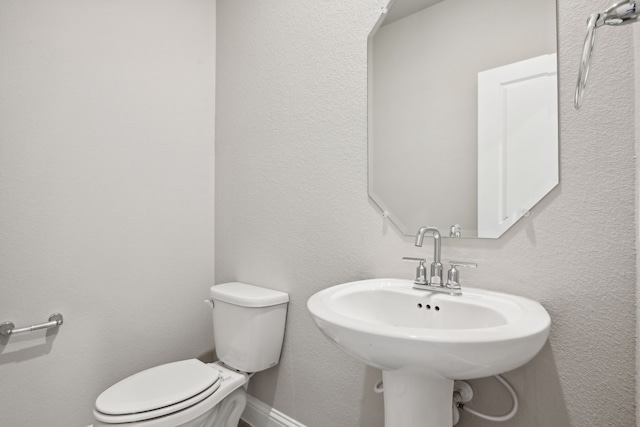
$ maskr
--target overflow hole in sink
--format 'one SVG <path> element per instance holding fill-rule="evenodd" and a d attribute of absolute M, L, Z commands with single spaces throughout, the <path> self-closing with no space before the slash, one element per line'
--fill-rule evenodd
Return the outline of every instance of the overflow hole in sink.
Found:
<path fill-rule="evenodd" d="M 425 309 L 431 309 L 431 306 L 427 304 L 425 307 L 427 308 Z"/>
<path fill-rule="evenodd" d="M 418 303 L 417 306 L 418 308 L 422 308 L 422 304 L 420 303 Z"/>
<path fill-rule="evenodd" d="M 438 311 L 440 310 L 440 307 L 439 306 L 435 306 L 435 310 Z"/>

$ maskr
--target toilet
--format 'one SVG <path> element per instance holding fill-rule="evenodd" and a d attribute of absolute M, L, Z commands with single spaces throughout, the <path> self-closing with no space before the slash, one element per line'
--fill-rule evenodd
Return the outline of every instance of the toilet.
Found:
<path fill-rule="evenodd" d="M 195 359 L 182 360 L 150 368 L 124 379 L 103 392 L 96 400 L 94 411 L 94 427 L 124 426 L 129 427 L 236 427 L 246 404 L 246 388 L 253 373 L 278 365 L 281 353 L 289 295 L 286 293 L 237 282 L 231 282 L 210 287 L 211 299 L 206 301 L 212 306 L 215 350 L 219 360 L 215 363 L 207 364 Z"/>

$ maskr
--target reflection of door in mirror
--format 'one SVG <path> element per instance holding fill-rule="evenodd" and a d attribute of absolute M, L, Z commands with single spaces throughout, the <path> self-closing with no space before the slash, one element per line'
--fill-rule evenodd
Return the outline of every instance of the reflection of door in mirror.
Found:
<path fill-rule="evenodd" d="M 413 235 L 421 225 L 435 226 L 447 234 L 452 225 L 460 224 L 462 237 L 478 237 L 478 76 L 481 72 L 556 52 L 556 0 L 533 1 L 513 0 L 445 0 L 433 4 L 435 0 L 411 0 L 412 4 L 422 2 L 424 8 L 410 15 L 386 20 L 371 34 L 369 42 L 369 193 L 372 199 L 398 227 L 403 234 Z M 394 0 L 390 15 L 410 0 Z M 555 138 L 556 154 L 552 168 L 557 178 L 557 132 Z M 529 205 L 537 203 L 552 187 Z M 497 237 L 508 229 L 509 225 L 492 237 Z M 557 116 L 552 119 L 557 128 Z M 517 150 L 517 143 L 510 150 Z"/>
<path fill-rule="evenodd" d="M 556 54 L 537 57 L 478 73 L 478 237 L 499 237 L 558 183 L 557 68 Z"/>

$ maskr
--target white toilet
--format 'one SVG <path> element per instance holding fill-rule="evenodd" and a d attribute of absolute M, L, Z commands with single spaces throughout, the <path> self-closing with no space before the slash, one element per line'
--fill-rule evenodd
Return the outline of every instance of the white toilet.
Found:
<path fill-rule="evenodd" d="M 218 362 L 206 364 L 196 359 L 183 360 L 154 367 L 133 375 L 110 387 L 97 398 L 94 410 L 94 427 L 111 427 L 123 425 L 127 427 L 236 427 L 246 404 L 246 386 L 251 375 L 276 365 L 280 359 L 289 295 L 285 293 L 242 283 L 234 282 L 211 287 L 210 293 L 213 310 L 214 341 Z"/>

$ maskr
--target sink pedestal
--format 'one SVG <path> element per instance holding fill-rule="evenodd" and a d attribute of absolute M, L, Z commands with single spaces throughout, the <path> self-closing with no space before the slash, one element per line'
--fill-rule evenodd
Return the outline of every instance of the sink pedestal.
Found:
<path fill-rule="evenodd" d="M 413 370 L 395 370 L 391 371 L 383 371 L 384 397 L 385 427 L 414 427 L 418 426 L 435 427 L 451 427 L 453 422 L 452 413 L 453 380 L 431 377 Z"/>

